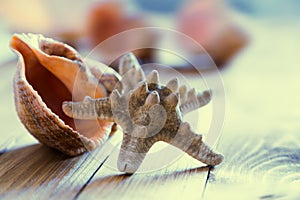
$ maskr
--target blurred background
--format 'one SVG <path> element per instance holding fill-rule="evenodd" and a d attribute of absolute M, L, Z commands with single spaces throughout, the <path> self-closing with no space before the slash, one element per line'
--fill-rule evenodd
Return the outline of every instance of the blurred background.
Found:
<path fill-rule="evenodd" d="M 0 52 L 1 62 L 11 59 L 12 54 L 7 46 L 12 33 L 30 32 L 37 33 L 63 41 L 78 49 L 83 54 L 91 50 L 99 43 L 112 36 L 126 30 L 145 27 L 160 27 L 167 28 L 181 32 L 192 38 L 204 47 L 219 68 L 225 66 L 251 41 L 253 29 L 258 29 L 256 24 L 268 21 L 269 25 L 273 27 L 289 24 L 294 27 L 299 18 L 300 3 L 296 0 L 267 0 L 263 1 L 255 0 L 251 1 L 243 0 L 151 0 L 131 0 L 95 1 L 67 0 L 63 1 L 55 0 L 32 0 L 28 1 L 12 0 L 1 0 L 0 13 Z M 144 36 L 132 36 L 131 42 L 108 45 L 104 52 L 99 53 L 99 57 L 113 55 L 120 45 L 134 46 L 138 45 L 142 46 L 163 41 L 178 45 L 173 48 L 183 48 L 194 57 L 200 57 L 199 62 L 204 62 L 208 58 L 203 58 L 203 49 L 194 49 L 180 41 L 172 40 L 161 35 L 150 35 Z M 185 67 L 183 63 L 178 60 L 171 59 L 166 55 L 160 56 L 152 49 L 141 49 L 135 51 L 141 62 L 158 61 L 163 58 L 166 63 L 175 66 Z"/>

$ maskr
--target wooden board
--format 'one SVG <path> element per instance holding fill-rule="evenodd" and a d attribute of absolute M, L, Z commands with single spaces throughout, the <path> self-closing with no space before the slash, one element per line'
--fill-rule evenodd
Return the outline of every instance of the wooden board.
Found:
<path fill-rule="evenodd" d="M 144 171 L 138 170 L 134 175 L 128 175 L 118 172 L 114 165 L 114 161 L 108 160 L 104 166 L 100 169 L 90 183 L 79 196 L 79 199 L 93 199 L 97 198 L 102 199 L 139 199 L 143 198 L 148 199 L 160 198 L 171 199 L 180 199 L 184 198 L 193 199 L 198 199 L 202 197 L 204 188 L 205 188 L 209 168 L 187 156 L 188 155 L 181 155 L 175 162 L 171 163 L 166 166 L 162 165 L 161 169 L 158 169 L 150 171 Z M 152 162 L 164 162 L 159 158 Z M 109 159 L 117 159 L 112 155 Z M 149 165 L 151 163 L 146 161 Z M 152 169 L 155 169 L 154 165 Z"/>
<path fill-rule="evenodd" d="M 299 198 L 300 194 L 298 189 L 300 184 L 300 155 L 299 134 L 294 132 L 282 134 L 273 132 L 275 133 L 261 133 L 255 135 L 256 139 L 253 139 L 254 134 L 249 133 L 226 136 L 225 135 L 221 138 L 218 149 L 222 152 L 225 152 L 226 160 L 223 164 L 210 172 L 208 184 L 205 193 L 206 199 L 227 199 L 233 196 L 238 199 L 295 199 Z"/>
<path fill-rule="evenodd" d="M 81 190 L 95 172 L 105 161 L 114 147 L 108 143 L 108 144 L 90 153 L 86 153 L 77 157 L 68 157 L 55 150 L 51 149 L 40 144 L 35 144 L 9 151 L 0 156 L 0 175 L 1 179 L 0 184 L 0 191 L 1 197 L 8 198 L 18 197 L 31 198 L 63 198 L 72 199 Z"/>

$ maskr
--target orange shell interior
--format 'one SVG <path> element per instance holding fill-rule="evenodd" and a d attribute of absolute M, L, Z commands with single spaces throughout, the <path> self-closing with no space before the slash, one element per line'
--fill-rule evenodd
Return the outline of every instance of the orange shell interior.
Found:
<path fill-rule="evenodd" d="M 11 41 L 11 47 L 21 53 L 24 61 L 25 71 L 25 75 L 26 79 L 31 86 L 36 90 L 44 102 L 47 106 L 54 113 L 68 125 L 81 134 L 91 139 L 98 139 L 102 138 L 110 132 L 112 123 L 101 120 L 75 120 L 65 115 L 62 109 L 62 105 L 63 101 L 72 101 L 72 94 L 62 82 L 54 75 L 43 66 L 39 61 L 35 55 L 34 51 L 25 43 L 19 39 L 15 37 Z M 98 96 L 96 93 L 93 97 Z M 52 56 L 56 56 L 54 53 Z"/>

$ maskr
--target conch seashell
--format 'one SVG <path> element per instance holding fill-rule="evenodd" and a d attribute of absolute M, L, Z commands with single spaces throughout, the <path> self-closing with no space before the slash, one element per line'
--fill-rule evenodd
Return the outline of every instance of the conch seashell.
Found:
<path fill-rule="evenodd" d="M 16 34 L 11 38 L 10 47 L 19 55 L 19 60 L 14 78 L 14 91 L 16 110 L 21 121 L 32 135 L 39 141 L 44 144 L 71 156 L 78 155 L 88 150 L 94 149 L 103 143 L 107 138 L 111 130 L 112 123 L 102 120 L 75 120 L 65 115 L 62 110 L 62 102 L 67 100 L 80 101 L 87 95 L 96 98 L 102 98 L 109 95 L 118 82 L 120 77 L 116 72 L 102 64 L 93 61 L 83 60 L 77 51 L 71 47 L 65 44 L 43 36 L 34 34 Z"/>

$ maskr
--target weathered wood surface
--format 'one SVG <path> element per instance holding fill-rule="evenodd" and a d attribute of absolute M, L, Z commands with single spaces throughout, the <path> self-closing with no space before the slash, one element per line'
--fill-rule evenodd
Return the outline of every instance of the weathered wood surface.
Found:
<path fill-rule="evenodd" d="M 297 39 L 297 31 L 281 31 L 282 35 L 267 28 L 251 31 L 253 42 L 222 74 L 226 91 L 226 118 L 221 136 L 216 149 L 225 155 L 225 161 L 221 166 L 211 169 L 185 155 L 180 156 L 168 165 L 164 165 L 160 170 L 156 168 L 169 155 L 162 155 L 154 161 L 150 159 L 147 164 L 151 170 L 151 164 L 155 170 L 138 173 L 130 176 L 122 174 L 115 169 L 115 165 L 120 139 L 120 134 L 116 134 L 106 145 L 94 152 L 71 158 L 63 155 L 56 151 L 39 144 L 29 134 L 19 121 L 14 110 L 12 87 L 12 78 L 15 62 L 0 68 L 0 128 L 0 199 L 7 199 L 13 198 L 22 199 L 75 199 L 192 199 L 250 199 L 299 199 L 300 171 L 300 113 L 299 106 L 300 100 L 299 85 L 300 68 L 296 67 L 299 62 L 300 43 L 292 43 L 292 38 Z M 201 132 L 207 132 L 209 119 L 201 119 L 200 125 L 193 121 L 193 127 Z M 189 83 L 201 90 L 197 76 L 189 74 L 185 76 Z M 190 116 L 186 119 L 191 122 L 194 116 Z M 202 116 L 212 108 L 207 107 Z M 269 40 L 260 37 L 267 34 Z"/>

